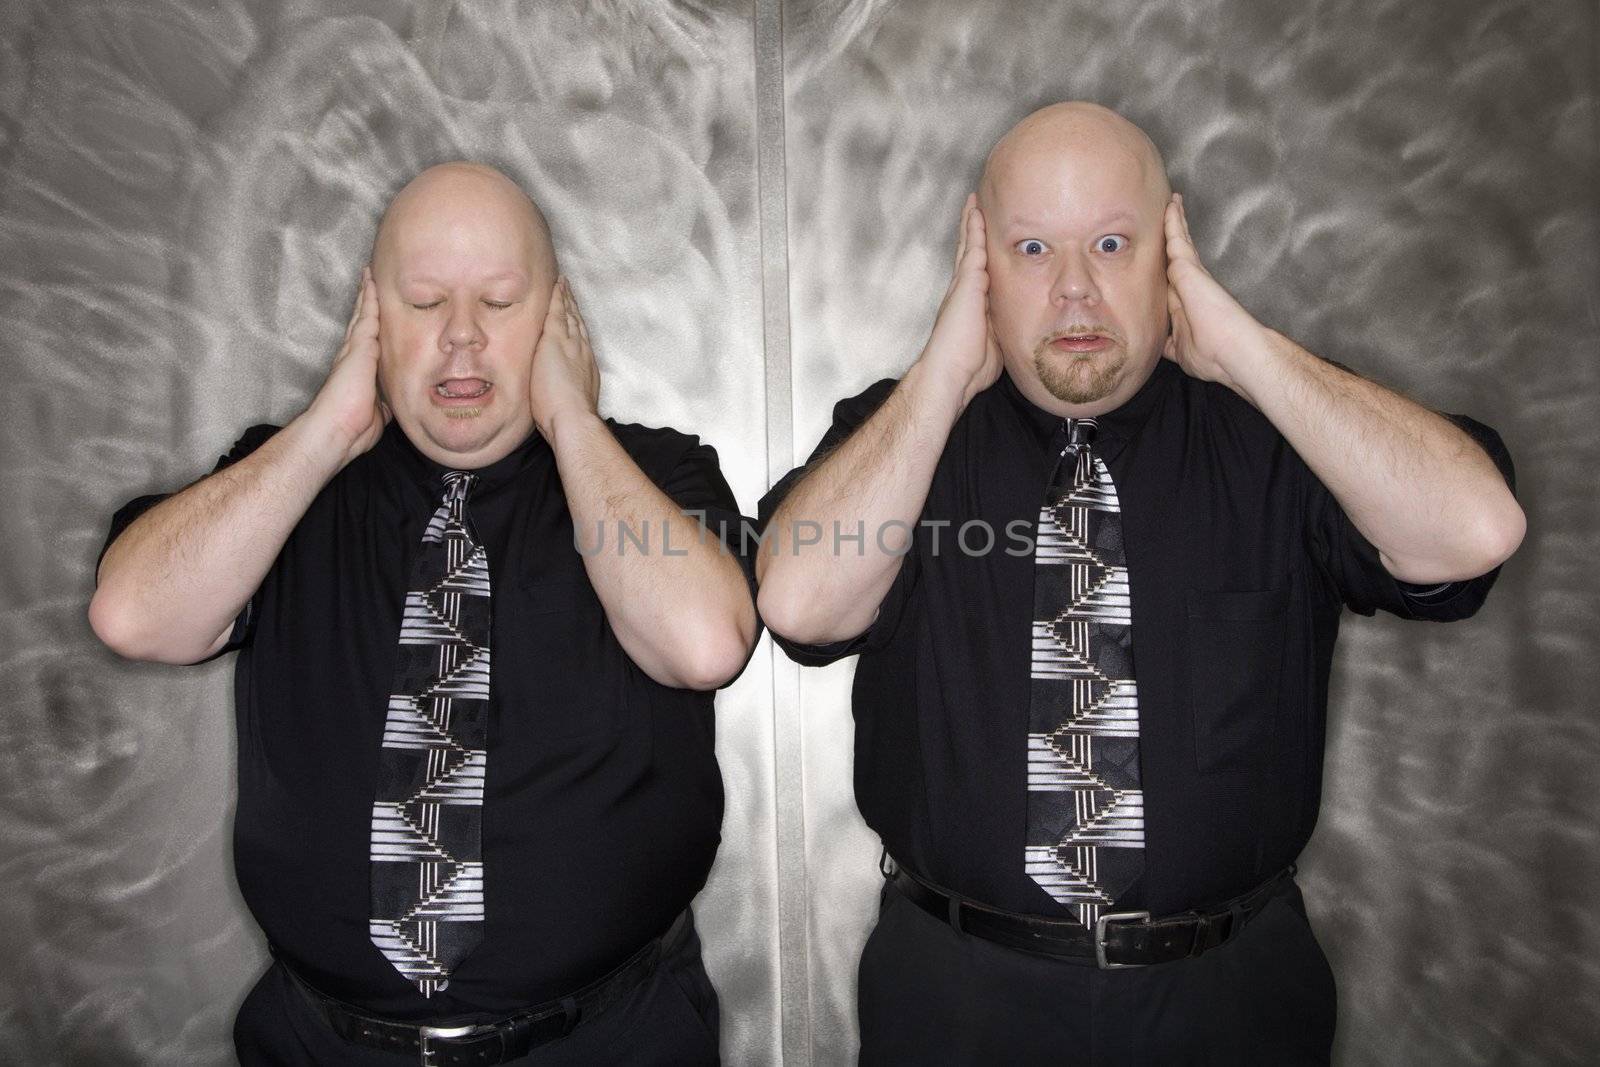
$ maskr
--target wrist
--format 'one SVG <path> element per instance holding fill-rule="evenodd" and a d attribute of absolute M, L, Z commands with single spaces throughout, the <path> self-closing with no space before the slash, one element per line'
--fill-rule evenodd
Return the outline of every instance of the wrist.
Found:
<path fill-rule="evenodd" d="M 939 366 L 930 364 L 925 354 L 908 369 L 898 389 L 903 392 L 915 416 L 942 420 L 947 429 L 961 415 L 970 399 L 968 392 L 971 380 Z"/>
<path fill-rule="evenodd" d="M 359 453 L 358 440 L 340 428 L 335 421 L 322 416 L 315 403 L 289 422 L 277 436 L 281 437 L 291 453 L 297 466 L 304 468 L 324 481 L 332 478 Z"/>
<path fill-rule="evenodd" d="M 597 412 L 582 407 L 574 406 L 554 410 L 538 422 L 539 429 L 553 450 L 559 452 L 579 439 L 590 436 L 597 430 L 605 430 L 604 423 Z"/>
<path fill-rule="evenodd" d="M 1243 335 L 1217 359 L 1216 364 L 1221 372 L 1220 381 L 1256 408 L 1261 409 L 1262 392 L 1274 382 L 1279 382 L 1300 350 L 1287 337 L 1268 327 L 1262 326 Z"/>

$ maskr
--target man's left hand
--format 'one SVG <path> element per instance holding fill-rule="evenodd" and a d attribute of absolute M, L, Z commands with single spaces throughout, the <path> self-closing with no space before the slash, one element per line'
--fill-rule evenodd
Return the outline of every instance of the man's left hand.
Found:
<path fill-rule="evenodd" d="M 1175 194 L 1166 206 L 1164 221 L 1167 255 L 1168 305 L 1173 331 L 1166 341 L 1164 355 L 1193 377 L 1223 384 L 1239 392 L 1244 392 L 1229 366 L 1229 359 L 1259 350 L 1271 334 L 1220 285 L 1201 262 L 1190 233 L 1181 194 Z"/>
<path fill-rule="evenodd" d="M 560 277 L 554 285 L 541 338 L 535 350 L 530 378 L 530 402 L 534 420 L 541 434 L 550 440 L 556 418 L 570 412 L 593 416 L 597 415 L 600 376 L 587 330 L 565 277 Z"/>

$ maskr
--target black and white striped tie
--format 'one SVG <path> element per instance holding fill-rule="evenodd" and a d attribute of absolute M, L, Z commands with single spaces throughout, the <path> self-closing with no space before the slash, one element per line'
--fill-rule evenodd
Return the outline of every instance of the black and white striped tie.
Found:
<path fill-rule="evenodd" d="M 1042 504 L 1035 548 L 1035 603 L 1033 617 L 1025 870 L 1056 901 L 1071 907 L 1084 926 L 1093 929 L 1100 914 L 1131 886 L 1143 870 L 1144 846 L 1143 794 L 1140 786 L 1138 694 L 1133 672 L 1131 604 L 1118 494 L 1106 466 L 1091 448 L 1098 427 L 1093 419 L 1068 419 L 1055 436 L 1058 463 Z"/>
<path fill-rule="evenodd" d="M 388 704 L 371 825 L 371 939 L 387 959 L 426 996 L 446 987 L 450 973 L 481 941 L 484 912 L 481 829 L 490 672 L 490 581 L 486 554 L 471 532 L 465 503 L 476 476 L 454 470 L 444 475 L 444 499 L 426 527 L 403 609 L 395 679 Z"/>

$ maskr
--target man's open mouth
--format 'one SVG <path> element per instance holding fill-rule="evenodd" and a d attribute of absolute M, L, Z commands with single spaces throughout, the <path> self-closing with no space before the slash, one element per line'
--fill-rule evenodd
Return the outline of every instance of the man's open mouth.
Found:
<path fill-rule="evenodd" d="M 1084 352 L 1097 351 L 1110 345 L 1112 340 L 1106 335 L 1096 332 L 1074 332 L 1057 336 L 1051 340 L 1050 346 L 1058 350 L 1072 352 Z"/>
<path fill-rule="evenodd" d="M 442 398 L 454 400 L 468 400 L 480 398 L 486 394 L 492 386 L 490 382 L 477 378 L 446 379 L 435 386 L 435 394 Z"/>

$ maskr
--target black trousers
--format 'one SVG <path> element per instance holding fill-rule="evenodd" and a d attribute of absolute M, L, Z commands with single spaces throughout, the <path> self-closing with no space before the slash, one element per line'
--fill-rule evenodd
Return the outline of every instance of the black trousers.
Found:
<path fill-rule="evenodd" d="M 1235 938 L 1195 959 L 1132 969 L 1106 970 L 1009 949 L 958 931 L 926 913 L 886 883 L 878 923 L 864 950 L 859 969 L 861 1064 L 1079 1064 L 1083 1065 L 1256 1064 L 1279 1066 L 1329 1063 L 1335 1020 L 1335 989 L 1331 970 L 1308 924 L 1298 886 L 1289 880 Z"/>
<path fill-rule="evenodd" d="M 583 1020 L 569 1035 L 533 1049 L 528 1055 L 511 1062 L 528 1067 L 598 1067 L 602 1065 L 718 1065 L 719 1001 L 703 966 L 699 939 L 690 920 L 674 943 L 664 946 L 663 958 L 636 988 L 595 1017 Z M 395 1067 L 419 1062 L 416 1054 L 403 1055 L 346 1042 L 330 1029 L 280 962 L 275 962 L 246 997 L 235 1022 L 234 1043 L 242 1067 L 333 1065 L 356 1067 Z"/>

